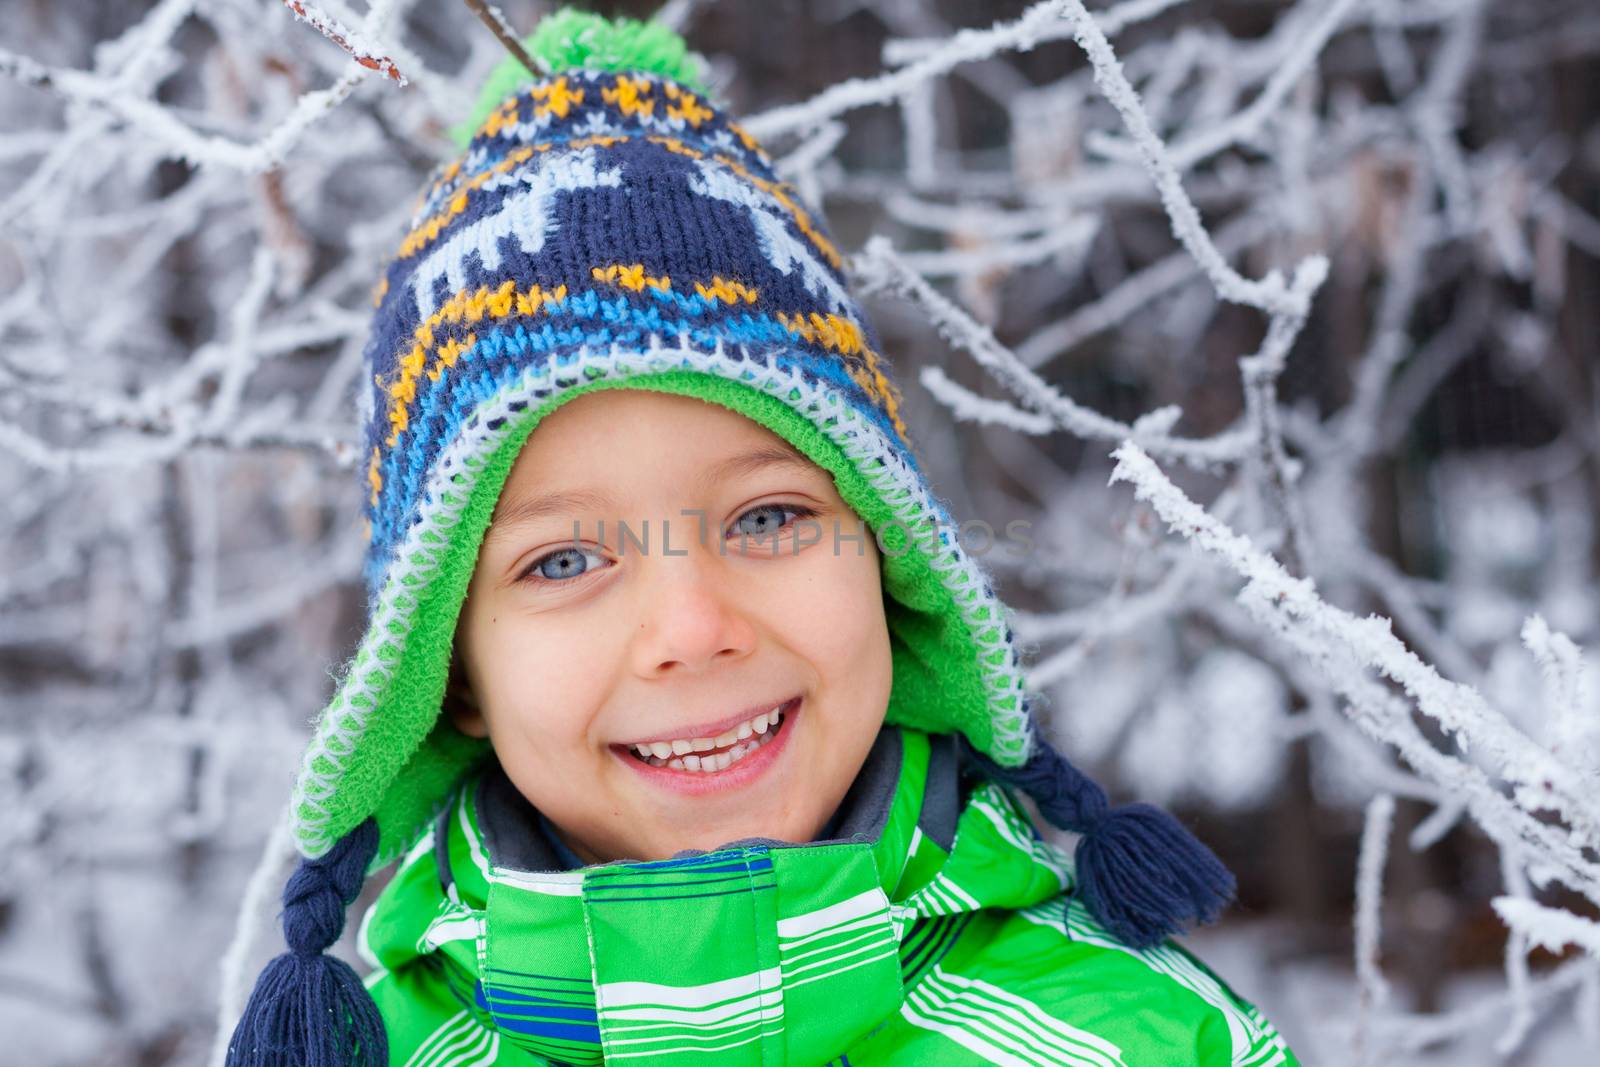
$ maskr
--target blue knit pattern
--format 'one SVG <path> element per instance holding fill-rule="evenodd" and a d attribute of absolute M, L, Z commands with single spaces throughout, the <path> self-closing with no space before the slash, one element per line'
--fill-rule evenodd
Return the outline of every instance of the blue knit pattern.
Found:
<path fill-rule="evenodd" d="M 397 547 L 419 517 L 429 470 L 480 403 L 533 368 L 571 364 L 582 354 L 670 347 L 800 370 L 807 381 L 825 383 L 865 414 L 916 464 L 899 411 L 900 398 L 871 327 L 847 290 L 842 258 L 821 220 L 774 171 L 771 158 L 747 133 L 691 90 L 657 74 L 570 70 L 520 89 L 491 114 L 460 157 L 434 173 L 398 253 L 389 263 L 375 295 L 377 308 L 365 355 L 371 393 L 366 442 L 370 544 L 365 575 L 374 596 Z"/>

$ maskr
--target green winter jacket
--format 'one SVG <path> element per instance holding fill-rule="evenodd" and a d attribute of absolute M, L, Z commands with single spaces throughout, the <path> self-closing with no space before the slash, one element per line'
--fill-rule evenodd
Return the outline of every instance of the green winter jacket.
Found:
<path fill-rule="evenodd" d="M 1136 1067 L 1196 1064 L 1265 1067 L 1298 1063 L 1272 1025 L 1189 952 L 1171 942 L 1142 952 L 1115 941 L 1074 898 L 1071 858 L 1042 838 L 1011 794 L 990 782 L 963 779 L 952 738 L 886 726 L 835 819 L 833 839 L 802 845 L 756 839 L 666 861 L 561 869 L 537 815 L 493 762 L 467 778 L 364 917 L 359 948 L 376 969 L 367 981 L 387 1026 L 392 1067 L 624 1063 L 931 1067 L 978 1063 Z"/>

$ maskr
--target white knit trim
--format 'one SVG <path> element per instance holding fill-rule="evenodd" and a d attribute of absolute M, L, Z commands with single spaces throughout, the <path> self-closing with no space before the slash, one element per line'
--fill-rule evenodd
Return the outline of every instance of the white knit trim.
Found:
<path fill-rule="evenodd" d="M 582 352 L 561 367 L 547 360 L 478 405 L 431 468 L 416 518 L 389 562 L 362 643 L 319 724 L 304 759 L 291 804 L 294 836 L 303 855 L 317 857 L 332 847 L 327 802 L 335 795 L 346 766 L 391 680 L 393 665 L 402 660 L 420 592 L 430 584 L 483 466 L 519 422 L 514 405 L 537 409 L 575 388 L 603 379 L 646 377 L 676 370 L 701 371 L 754 387 L 803 414 L 845 454 L 901 522 L 951 596 L 979 651 L 995 743 L 988 755 L 1002 762 L 1023 763 L 1032 747 L 1017 647 L 1005 639 L 1006 612 L 977 563 L 963 551 L 948 515 L 894 441 L 843 396 L 824 384 L 807 382 L 800 371 L 728 356 L 720 342 L 713 353 L 693 349 L 680 338 L 678 347 L 655 343 L 645 352 L 620 349 Z M 997 668 L 984 660 L 996 650 L 1004 653 Z M 1005 697 L 1014 697 L 1015 710 L 998 706 Z M 542 397 L 531 396 L 538 387 L 551 390 Z"/>

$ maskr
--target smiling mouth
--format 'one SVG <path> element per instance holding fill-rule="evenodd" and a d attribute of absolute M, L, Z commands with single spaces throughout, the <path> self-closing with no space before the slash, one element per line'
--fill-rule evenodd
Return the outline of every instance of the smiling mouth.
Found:
<path fill-rule="evenodd" d="M 800 702 L 797 697 L 741 723 L 717 737 L 687 738 L 628 745 L 626 750 L 633 759 L 657 768 L 701 774 L 715 774 L 735 765 L 771 743 L 779 734 Z"/>

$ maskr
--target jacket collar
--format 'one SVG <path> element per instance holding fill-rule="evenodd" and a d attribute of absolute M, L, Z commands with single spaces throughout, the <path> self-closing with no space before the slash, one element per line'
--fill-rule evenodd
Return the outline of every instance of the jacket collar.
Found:
<path fill-rule="evenodd" d="M 836 1056 L 898 1011 L 921 954 L 910 952 L 914 931 L 993 905 L 1020 907 L 1054 897 L 1071 879 L 1062 856 L 1040 840 L 1008 795 L 987 783 L 965 797 L 953 737 L 885 727 L 835 818 L 835 837 L 803 844 L 753 838 L 667 860 L 563 869 L 533 810 L 495 764 L 469 779 L 375 904 L 364 927 L 369 951 L 391 971 L 424 956 L 439 963 L 434 972 L 485 1026 L 533 1054 L 574 1065 L 689 1054 L 693 1064 L 822 1063 Z"/>
<path fill-rule="evenodd" d="M 721 848 L 794 848 L 867 842 L 877 845 L 886 869 L 910 841 L 901 839 L 915 828 L 950 851 L 958 815 L 957 756 L 953 737 L 918 735 L 908 753 L 906 739 L 898 728 L 885 727 L 878 735 L 862 767 L 832 819 L 828 837 L 804 845 L 755 837 L 725 844 Z M 497 761 L 487 765 L 479 778 L 474 813 L 489 857 L 497 868 L 528 873 L 549 873 L 573 869 L 547 831 L 548 823 L 516 788 Z M 675 860 L 703 854 L 697 850 L 680 853 Z M 449 871 L 441 867 L 441 876 L 448 880 Z"/>

